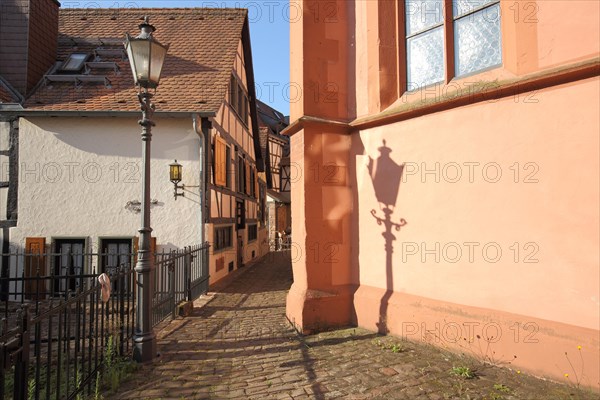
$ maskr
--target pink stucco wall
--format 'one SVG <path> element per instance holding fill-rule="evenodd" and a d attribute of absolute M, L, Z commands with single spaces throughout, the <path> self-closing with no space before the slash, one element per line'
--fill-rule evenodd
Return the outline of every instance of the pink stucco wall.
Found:
<path fill-rule="evenodd" d="M 358 212 L 358 219 L 352 230 L 358 236 L 357 247 L 352 249 L 360 287 L 354 298 L 358 324 L 376 330 L 379 319 L 375 312 L 386 289 L 387 275 L 384 229 L 369 212 L 372 208 L 382 217 L 367 168 L 368 157 L 377 158 L 383 141 L 392 151 L 389 157 L 405 167 L 392 220 L 404 218 L 408 224 L 394 234 L 390 289 L 395 292 L 386 314 L 388 330 L 407 337 L 421 339 L 422 324 L 435 331 L 437 323 L 445 336 L 452 346 L 457 325 L 461 327 L 459 343 L 463 345 L 471 323 L 478 335 L 488 323 L 494 350 L 510 359 L 516 354 L 516 363 L 540 375 L 554 371 L 554 377 L 570 370 L 564 351 L 575 353 L 578 345 L 584 346 L 589 386 L 598 375 L 599 281 L 599 184 L 600 80 L 593 78 L 535 93 L 531 103 L 525 103 L 512 97 L 447 111 L 355 133 L 351 136 L 365 151 L 355 155 L 356 191 L 354 210 Z"/>
<path fill-rule="evenodd" d="M 292 137 L 292 164 L 303 174 L 292 182 L 293 232 L 297 252 L 293 262 L 294 282 L 288 295 L 287 316 L 303 332 L 352 324 L 473 353 L 486 339 L 499 362 L 511 361 L 514 367 L 542 376 L 560 379 L 570 370 L 564 352 L 575 354 L 581 345 L 587 375 L 583 384 L 598 388 L 600 377 L 599 313 L 600 299 L 599 252 L 600 110 L 598 67 L 600 51 L 600 7 L 598 2 L 574 1 L 501 2 L 503 66 L 406 94 L 401 91 L 403 56 L 395 25 L 387 22 L 394 17 L 394 2 L 297 0 L 295 4 L 303 9 L 303 18 L 291 26 L 291 79 L 305 90 L 301 101 L 292 106 L 292 124 L 287 131 Z M 397 189 L 389 165 L 404 165 L 404 173 L 386 222 L 384 205 L 378 202 L 376 192 Z M 374 180 L 382 153 L 389 166 Z M 316 17 L 317 11 L 337 10 L 330 20 Z M 564 15 L 580 16 L 577 25 Z M 391 223 L 407 222 L 397 231 Z M 334 87 L 336 94 L 321 90 Z"/>

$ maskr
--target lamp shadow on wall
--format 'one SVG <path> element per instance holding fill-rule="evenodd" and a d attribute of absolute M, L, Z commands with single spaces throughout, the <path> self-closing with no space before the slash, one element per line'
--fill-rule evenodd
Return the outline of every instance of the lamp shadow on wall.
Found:
<path fill-rule="evenodd" d="M 393 283 L 393 242 L 397 239 L 392 231 L 398 231 L 408 223 L 404 218 L 399 218 L 397 223 L 392 220 L 400 186 L 404 165 L 396 163 L 390 156 L 392 149 L 386 146 L 386 141 L 383 139 L 383 145 L 378 148 L 379 153 L 379 157 L 375 159 L 369 157 L 368 171 L 373 184 L 376 198 L 383 216 L 378 216 L 378 211 L 373 208 L 370 212 L 375 219 L 378 225 L 383 226 L 384 230 L 382 234 L 385 241 L 386 263 L 385 267 L 386 279 L 385 293 L 380 301 L 379 318 L 377 325 L 379 333 L 384 334 L 389 333 L 387 321 L 388 317 L 388 302 L 394 290 Z"/>

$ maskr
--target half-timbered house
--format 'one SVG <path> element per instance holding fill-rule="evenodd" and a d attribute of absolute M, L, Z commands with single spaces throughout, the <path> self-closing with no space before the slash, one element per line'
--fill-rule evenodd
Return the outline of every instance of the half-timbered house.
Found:
<path fill-rule="evenodd" d="M 258 118 L 260 133 L 261 148 L 265 162 L 267 193 L 268 234 L 272 249 L 280 248 L 279 240 L 282 233 L 289 235 L 291 227 L 291 203 L 290 198 L 291 178 L 290 151 L 289 138 L 279 133 L 288 126 L 288 118 L 281 113 L 261 101 L 257 101 Z"/>
<path fill-rule="evenodd" d="M 67 248 L 80 252 L 135 252 L 141 192 L 141 149 L 138 100 L 123 44 L 126 32 L 137 36 L 138 25 L 145 15 L 157 29 L 153 37 L 170 46 L 159 86 L 154 97 L 155 106 L 151 166 L 151 222 L 156 252 L 207 242 L 211 242 L 209 274 L 211 283 L 266 253 L 264 167 L 259 143 L 248 15 L 245 9 L 62 9 L 56 0 L 26 0 L 18 7 L 2 9 L 3 26 L 20 31 L 8 41 L 0 38 L 0 54 L 19 54 L 1 59 L 0 123 L 1 203 L 0 221 L 2 253 L 40 249 L 46 252 L 60 252 Z M 175 160 L 182 165 L 183 196 L 174 196 L 174 186 L 169 180 L 169 167 Z M 24 265 L 12 266 L 4 256 L 0 269 L 3 275 L 23 275 Z M 81 260 L 80 268 L 89 272 L 102 270 L 101 260 Z M 54 263 L 44 268 L 57 268 Z"/>

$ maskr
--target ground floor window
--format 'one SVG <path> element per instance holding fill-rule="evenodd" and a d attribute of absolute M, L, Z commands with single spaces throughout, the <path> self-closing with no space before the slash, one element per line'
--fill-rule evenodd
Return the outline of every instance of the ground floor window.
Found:
<path fill-rule="evenodd" d="M 244 229 L 246 224 L 246 216 L 245 201 L 243 200 L 237 199 L 236 202 L 236 229 Z"/>
<path fill-rule="evenodd" d="M 131 267 L 132 257 L 132 239 L 118 239 L 106 238 L 101 240 L 101 249 L 100 272 L 110 275 L 117 273 L 121 267 L 128 269 Z"/>
<path fill-rule="evenodd" d="M 56 239 L 54 243 L 54 280 L 53 287 L 55 295 L 62 295 L 69 291 L 75 291 L 81 284 L 81 278 L 84 273 L 84 259 L 85 239 Z"/>
<path fill-rule="evenodd" d="M 214 230 L 213 247 L 215 251 L 227 248 L 232 247 L 232 226 L 227 226 L 223 227 L 215 227 Z"/>
<path fill-rule="evenodd" d="M 248 225 L 248 242 L 255 241 L 257 238 L 257 224 L 250 224 L 252 225 Z"/>

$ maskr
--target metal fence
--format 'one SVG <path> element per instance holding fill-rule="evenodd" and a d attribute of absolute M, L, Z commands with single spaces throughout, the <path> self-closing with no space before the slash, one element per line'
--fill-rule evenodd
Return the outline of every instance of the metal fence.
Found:
<path fill-rule="evenodd" d="M 0 399 L 71 399 L 83 394 L 90 395 L 95 389 L 96 377 L 107 359 L 128 354 L 131 349 L 135 315 L 135 294 L 126 283 L 132 281 L 134 270 L 123 268 L 111 278 L 113 290 L 106 302 L 102 301 L 101 287 L 96 279 L 85 281 L 74 291 L 66 290 L 63 297 L 46 301 L 36 301 L 38 313 L 31 309 L 32 304 L 24 303 L 17 309 L 10 325 L 7 318 L 3 318 L 0 336 Z"/>
<path fill-rule="evenodd" d="M 275 238 L 269 240 L 269 249 L 271 252 L 278 251 L 283 251 L 290 250 L 293 245 L 292 239 L 292 235 L 286 235 L 288 236 Z"/>
<path fill-rule="evenodd" d="M 135 254 L 21 254 L 3 255 L 4 260 L 10 259 L 13 272 L 0 278 L 0 302 L 2 319 L 0 325 L 0 399 L 72 399 L 95 391 L 96 376 L 106 363 L 107 357 L 130 355 L 135 323 L 136 296 L 135 277 Z M 151 312 L 153 327 L 175 313 L 180 302 L 193 300 L 208 291 L 208 243 L 178 250 L 156 254 L 154 274 L 154 294 Z M 106 302 L 102 302 L 101 289 L 97 279 L 97 266 L 110 276 L 111 295 Z M 57 257 L 67 257 L 60 262 L 68 267 L 61 271 L 50 262 Z M 107 257 L 120 263 L 106 263 Z"/>
<path fill-rule="evenodd" d="M 208 269 L 208 255 L 209 243 L 204 244 L 188 247 L 166 253 L 157 254 L 155 265 L 155 286 L 152 315 L 152 324 L 154 327 L 169 316 L 176 317 L 177 305 L 184 301 L 191 301 L 208 291 L 209 278 Z"/>

